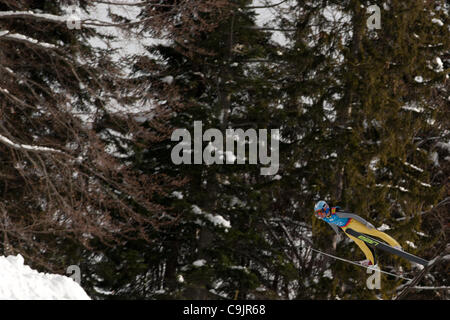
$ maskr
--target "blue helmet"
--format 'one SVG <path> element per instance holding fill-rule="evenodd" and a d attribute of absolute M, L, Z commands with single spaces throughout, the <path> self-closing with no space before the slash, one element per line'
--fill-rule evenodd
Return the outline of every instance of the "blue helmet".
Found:
<path fill-rule="evenodd" d="M 330 212 L 330 208 L 328 204 L 325 201 L 321 200 L 316 203 L 314 209 L 315 214 L 320 218 L 323 218 L 327 216 Z"/>

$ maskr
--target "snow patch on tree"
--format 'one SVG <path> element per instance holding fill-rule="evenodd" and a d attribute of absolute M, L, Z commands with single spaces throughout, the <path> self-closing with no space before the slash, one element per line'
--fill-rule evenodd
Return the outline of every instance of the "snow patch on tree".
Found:
<path fill-rule="evenodd" d="M 231 225 L 229 221 L 224 218 L 220 215 L 215 215 L 208 213 L 206 213 L 199 208 L 198 206 L 194 205 L 192 205 L 192 211 L 196 214 L 204 216 L 204 217 L 216 226 L 222 227 L 226 229 L 231 228 Z"/>
<path fill-rule="evenodd" d="M 202 259 L 201 259 L 194 261 L 192 264 L 196 267 L 201 267 L 205 265 L 206 264 L 206 260 Z"/>

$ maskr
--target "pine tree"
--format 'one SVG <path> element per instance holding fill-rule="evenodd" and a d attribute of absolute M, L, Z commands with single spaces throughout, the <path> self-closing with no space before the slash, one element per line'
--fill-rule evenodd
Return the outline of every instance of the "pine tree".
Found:
<path fill-rule="evenodd" d="M 277 181 L 260 175 L 261 165 L 174 165 L 170 157 L 170 151 L 176 143 L 163 140 L 159 146 L 138 151 L 135 160 L 137 165 L 147 171 L 157 170 L 172 177 L 188 178 L 188 184 L 173 194 L 172 199 L 161 200 L 172 205 L 179 218 L 178 223 L 165 229 L 157 247 L 165 253 L 149 267 L 153 270 L 164 268 L 163 280 L 166 297 L 213 298 L 217 296 L 247 298 L 259 293 L 253 290 L 262 285 L 269 289 L 268 294 L 275 296 L 279 286 L 272 279 L 272 270 L 276 271 L 278 277 L 295 274 L 295 270 L 285 263 L 281 249 L 273 244 L 267 233 L 268 224 L 265 219 L 271 216 L 269 209 L 274 201 L 270 189 Z M 194 36 L 177 32 L 186 29 L 181 18 L 177 29 L 171 33 L 170 43 L 153 46 L 149 51 L 156 58 L 149 60 L 143 57 L 136 60 L 136 73 L 145 74 L 141 79 L 152 85 L 164 98 L 156 98 L 169 108 L 177 108 L 177 115 L 166 124 L 173 128 L 187 128 L 192 134 L 194 121 L 202 121 L 204 128 L 218 128 L 224 135 L 227 128 L 256 129 L 277 128 L 278 123 L 274 112 L 277 101 L 275 64 L 259 62 L 277 60 L 276 45 L 270 42 L 269 35 L 254 29 L 254 12 L 245 8 L 248 1 L 229 3 L 212 31 L 208 28 Z M 225 225 L 215 225 L 211 220 L 220 216 L 224 218 Z M 208 13 L 198 13 L 198 19 L 204 22 L 211 18 Z M 157 130 L 154 122 L 145 122 L 144 126 Z M 168 88 L 176 95 L 166 95 Z M 183 283 L 178 282 L 180 275 L 185 279 Z M 227 227 L 226 221 L 230 222 L 231 228 Z M 163 11 L 168 17 L 170 12 Z"/>

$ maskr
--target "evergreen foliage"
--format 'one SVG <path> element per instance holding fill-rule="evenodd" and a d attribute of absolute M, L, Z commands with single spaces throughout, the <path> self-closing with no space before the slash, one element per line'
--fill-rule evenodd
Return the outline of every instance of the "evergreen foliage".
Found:
<path fill-rule="evenodd" d="M 69 264 L 79 264 L 83 274 L 83 286 L 92 298 L 110 299 L 392 299 L 403 281 L 382 274 L 381 290 L 368 290 L 366 269 L 333 261 L 310 250 L 310 246 L 350 260 L 361 260 L 364 256 L 349 238 L 339 242 L 327 224 L 313 217 L 313 203 L 322 199 L 360 215 L 398 240 L 404 250 L 430 260 L 447 247 L 449 197 L 449 72 L 450 64 L 449 9 L 447 1 L 399 0 L 281 1 L 277 4 L 247 0 L 141 1 L 128 10 L 139 13 L 130 19 L 122 6 L 87 1 L 75 2 L 85 13 L 107 11 L 110 22 L 86 20 L 81 30 L 69 30 L 61 18 L 69 1 L 0 1 L 0 136 L 12 140 L 15 146 L 0 139 L 0 225 L 3 255 L 15 252 L 31 258 L 38 267 L 62 273 Z M 260 175 L 265 164 L 173 164 L 171 151 L 179 143 L 170 138 L 175 129 L 186 129 L 194 136 L 194 121 L 201 121 L 204 129 L 217 128 L 225 138 L 227 129 L 269 129 L 279 129 L 279 168 L 275 175 Z M 379 251 L 380 268 L 412 276 L 417 270 L 406 261 Z M 448 299 L 448 290 L 411 290 L 408 299 Z M 448 269 L 438 265 L 424 284 L 448 286 Z M 380 7 L 381 29 L 370 29 L 367 23 L 371 4 Z M 130 53 L 116 41 L 135 36 L 142 46 Z M 30 151 L 22 145 L 37 145 L 65 152 Z M 261 13 L 276 17 L 262 26 Z"/>

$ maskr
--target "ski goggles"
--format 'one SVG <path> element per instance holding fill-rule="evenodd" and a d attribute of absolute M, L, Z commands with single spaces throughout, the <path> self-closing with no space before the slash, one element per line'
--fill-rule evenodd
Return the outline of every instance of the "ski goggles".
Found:
<path fill-rule="evenodd" d="M 329 212 L 327 212 L 328 208 L 321 208 L 323 209 L 319 209 L 315 211 L 315 213 L 319 218 L 323 218 L 327 217 Z"/>

